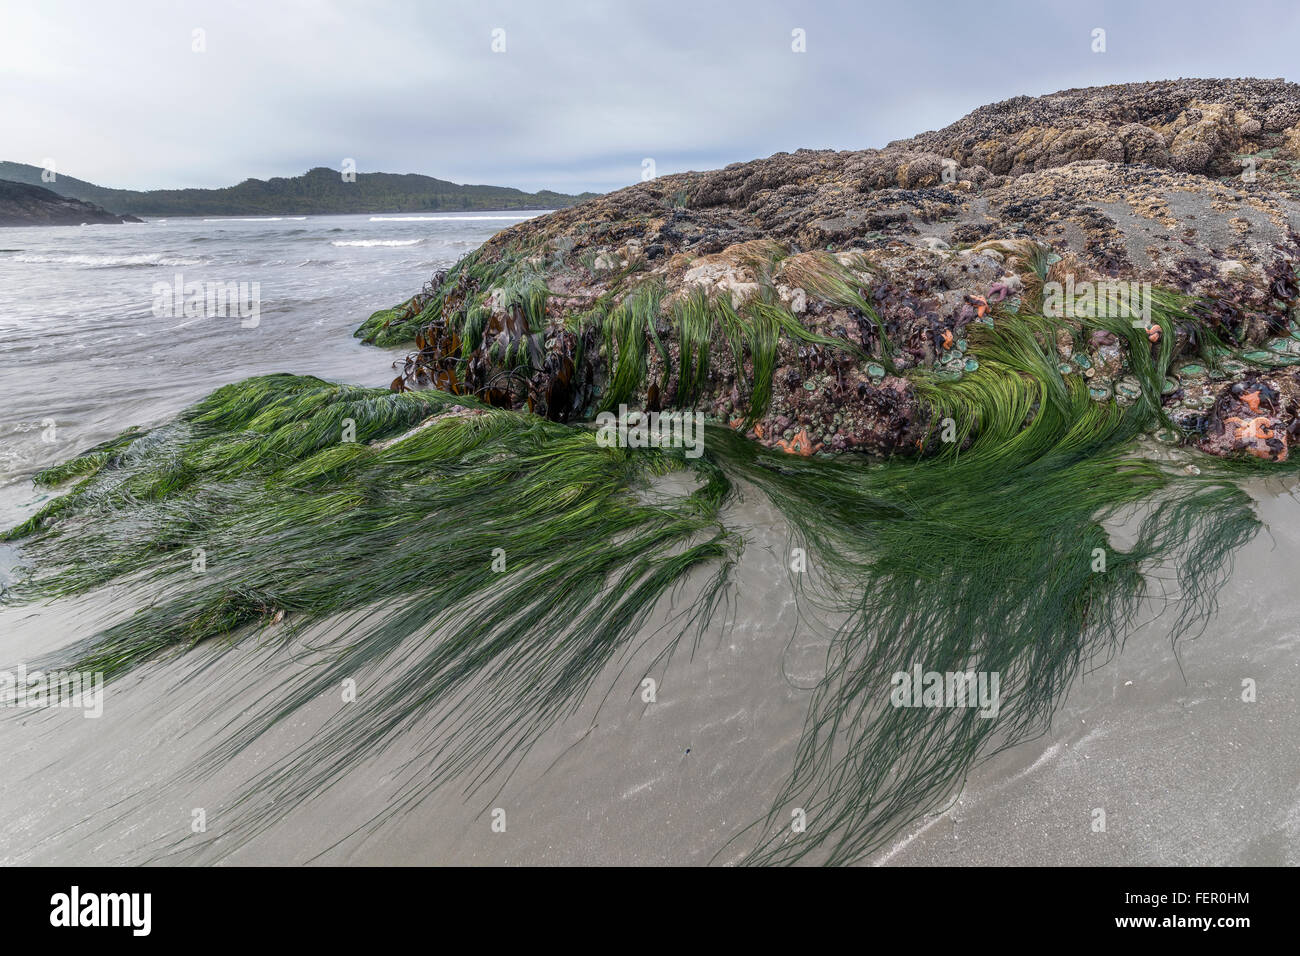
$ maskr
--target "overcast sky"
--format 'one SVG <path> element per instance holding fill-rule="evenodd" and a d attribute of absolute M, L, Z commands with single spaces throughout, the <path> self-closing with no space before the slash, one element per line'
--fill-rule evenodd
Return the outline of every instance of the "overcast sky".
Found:
<path fill-rule="evenodd" d="M 615 189 L 641 179 L 643 159 L 653 158 L 657 174 L 714 167 L 801 147 L 864 148 L 945 125 L 985 102 L 1079 86 L 1186 76 L 1285 76 L 1300 65 L 1300 2 L 998 2 L 710 0 L 458 2 L 402 0 L 223 0 L 219 2 L 3 0 L 0 10 L 0 158 L 40 165 L 52 157 L 59 172 L 109 186 L 140 188 L 231 185 L 249 177 L 288 175 L 354 158 L 360 171 L 419 172 L 455 181 L 574 191 Z M 1094 28 L 1106 30 L 1106 52 L 1092 52 Z M 804 31 L 806 53 L 792 51 L 795 29 Z M 493 30 L 504 30 L 504 52 L 493 52 Z M 194 30 L 204 30 L 205 52 L 194 52 Z"/>

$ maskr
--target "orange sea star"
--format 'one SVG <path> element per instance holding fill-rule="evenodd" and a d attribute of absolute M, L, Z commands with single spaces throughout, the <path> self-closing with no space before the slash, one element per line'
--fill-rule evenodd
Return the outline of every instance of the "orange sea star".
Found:
<path fill-rule="evenodd" d="M 783 439 L 776 442 L 776 448 L 788 454 L 796 454 L 807 457 L 822 448 L 821 442 L 814 446 L 805 429 L 801 429 L 792 439 L 787 440 Z"/>

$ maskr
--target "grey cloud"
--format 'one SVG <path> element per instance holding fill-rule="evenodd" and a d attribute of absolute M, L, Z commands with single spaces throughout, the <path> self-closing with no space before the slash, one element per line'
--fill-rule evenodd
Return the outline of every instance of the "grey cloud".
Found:
<path fill-rule="evenodd" d="M 140 188 L 229 185 L 249 176 L 291 175 L 353 156 L 362 171 L 419 172 L 459 181 L 578 191 L 613 189 L 639 180 L 642 158 L 653 157 L 659 173 L 708 168 L 800 147 L 863 148 L 943 125 L 985 102 L 1077 86 L 1182 76 L 1283 76 L 1300 38 L 1300 16 L 1287 3 L 1097 3 L 777 2 L 770 0 L 616 3 L 573 2 L 342 2 L 104 3 L 9 0 L 0 41 L 0 158 L 36 163 L 55 157 L 61 171 L 107 185 Z M 1094 27 L 1107 30 L 1107 53 L 1090 51 Z M 505 29 L 507 52 L 495 55 L 490 48 L 494 28 Z M 807 53 L 791 52 L 791 30 L 806 31 Z M 206 30 L 207 52 L 191 52 L 191 33 Z"/>

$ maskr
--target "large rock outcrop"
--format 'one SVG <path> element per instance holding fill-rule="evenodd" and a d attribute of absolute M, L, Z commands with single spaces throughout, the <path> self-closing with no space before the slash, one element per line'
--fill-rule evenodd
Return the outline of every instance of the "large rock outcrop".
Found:
<path fill-rule="evenodd" d="M 71 225 L 134 222 L 140 222 L 136 217 L 115 215 L 99 206 L 63 196 L 41 187 L 0 179 L 0 226 Z"/>
<path fill-rule="evenodd" d="M 506 229 L 410 301 L 374 317 L 358 334 L 383 341 L 421 333 L 396 387 L 448 386 L 566 420 L 587 417 L 608 401 L 622 349 L 646 353 L 631 405 L 652 408 L 690 405 L 786 450 L 898 452 L 921 448 L 930 429 L 916 383 L 971 374 L 980 366 L 970 327 L 1012 314 L 1042 313 L 1046 290 L 1122 282 L 1167 292 L 1136 338 L 1071 317 L 1056 344 L 1062 374 L 1085 375 L 1097 401 L 1132 402 L 1140 394 L 1134 348 L 1160 353 L 1162 332 L 1176 350 L 1162 401 L 1170 420 L 1210 451 L 1246 452 L 1277 460 L 1297 430 L 1297 409 L 1280 368 L 1295 361 L 1300 246 L 1300 85 L 1244 78 L 1131 84 L 1012 99 L 978 109 L 952 125 L 877 149 L 844 152 L 801 150 L 710 171 L 664 176 Z M 1265 422 L 1223 440 L 1227 390 L 1249 380 L 1282 403 L 1266 403 Z M 701 296 L 723 312 L 707 322 L 709 363 L 703 382 L 683 372 L 683 352 L 697 354 L 681 316 Z M 659 290 L 635 348 L 609 334 L 611 311 L 650 287 Z M 772 368 L 753 360 L 768 319 L 774 316 L 777 344 Z M 754 380 L 770 378 L 770 399 Z"/>

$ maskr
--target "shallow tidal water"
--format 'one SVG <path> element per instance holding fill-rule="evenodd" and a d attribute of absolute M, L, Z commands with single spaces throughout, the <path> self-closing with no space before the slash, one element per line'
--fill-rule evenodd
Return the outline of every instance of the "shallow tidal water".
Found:
<path fill-rule="evenodd" d="M 150 425 L 166 418 L 220 386 L 253 375 L 286 371 L 369 385 L 387 385 L 395 375 L 390 366 L 403 352 L 362 346 L 351 334 L 365 318 L 410 296 L 439 268 L 445 268 L 500 229 L 535 214 L 517 212 L 474 212 L 423 216 L 342 216 L 157 220 L 136 224 L 0 229 L 0 524 L 10 525 L 32 502 L 27 479 L 32 473 L 122 431 L 129 424 Z M 257 283 L 258 315 L 195 318 L 180 314 L 155 315 L 155 283 L 176 287 L 177 283 L 244 283 L 250 298 Z"/>
<path fill-rule="evenodd" d="M 341 622 L 325 622 L 285 647 L 272 633 L 246 639 L 234 650 L 206 647 L 147 666 L 107 689 L 103 718 L 91 720 L 71 711 L 0 713 L 0 744 L 8 772 L 0 777 L 0 863 L 548 863 L 698 864 L 738 860 L 747 846 L 741 830 L 766 814 L 790 764 L 827 646 L 801 613 L 788 572 L 789 528 L 759 494 L 746 494 L 727 516 L 746 531 L 746 550 L 734 577 L 731 614 L 658 668 L 655 703 L 641 700 L 641 679 L 662 646 L 667 604 L 648 622 L 635 649 L 599 676 L 588 699 L 509 772 L 476 788 L 458 780 L 376 821 L 402 783 L 420 779 L 418 720 L 408 735 L 249 843 L 222 836 L 242 782 L 311 735 L 341 704 L 323 700 L 215 771 L 199 777 L 192 770 L 226 727 L 311 660 L 302 648 L 337 638 Z M 409 218 L 347 216 L 249 221 L 170 220 L 133 226 L 0 230 L 0 524 L 17 524 L 45 498 L 30 486 L 30 474 L 134 425 L 159 423 L 219 385 L 255 374 L 284 370 L 370 385 L 386 385 L 397 353 L 360 346 L 350 333 L 373 310 L 391 305 L 520 214 L 470 214 Z M 1158 618 L 1130 636 L 1122 652 L 1077 681 L 1048 734 L 986 760 L 946 811 L 925 819 L 867 862 L 887 864 L 1300 864 L 1300 621 L 1295 594 L 1300 555 L 1300 505 L 1294 482 L 1261 481 L 1250 486 L 1267 529 L 1239 552 L 1217 614 L 1203 635 L 1172 648 Z M 85 637 L 129 611 L 111 592 L 43 606 L 0 606 L 0 668 L 26 662 Z M 255 330 L 226 319 L 155 318 L 151 286 L 180 272 L 187 281 L 260 281 L 262 314 Z M 1245 679 L 1256 682 L 1257 700 L 1241 700 Z M 493 809 L 505 811 L 505 832 L 493 830 Z M 203 811 L 205 833 L 192 832 L 196 809 Z M 690 586 L 676 596 L 678 610 L 691 600 Z"/>

